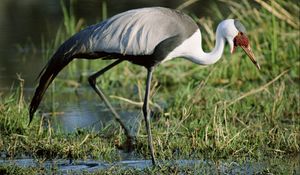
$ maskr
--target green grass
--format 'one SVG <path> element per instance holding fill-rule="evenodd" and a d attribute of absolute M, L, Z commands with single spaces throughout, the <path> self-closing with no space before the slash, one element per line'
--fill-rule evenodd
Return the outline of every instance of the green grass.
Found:
<path fill-rule="evenodd" d="M 158 106 L 163 103 L 168 105 L 159 107 L 163 110 L 152 123 L 153 140 L 158 160 L 187 159 L 228 160 L 241 161 L 248 160 L 258 162 L 268 159 L 275 160 L 285 159 L 300 153 L 300 60 L 299 5 L 290 1 L 268 1 L 269 3 L 260 3 L 254 7 L 247 2 L 223 1 L 228 7 L 229 13 L 222 13 L 216 4 L 213 8 L 218 17 L 195 19 L 200 22 L 205 50 L 210 50 L 214 44 L 214 38 L 208 34 L 213 33 L 219 21 L 225 18 L 238 18 L 246 26 L 253 50 L 263 70 L 258 71 L 239 48 L 233 56 L 229 52 L 229 47 L 225 48 L 224 56 L 217 64 L 204 68 L 182 59 L 171 61 L 157 67 L 153 79 L 152 95 L 151 101 Z M 6 96 L 0 96 L 0 150 L 9 158 L 21 157 L 26 154 L 41 161 L 49 159 L 62 158 L 84 159 L 91 158 L 103 160 L 111 162 L 119 159 L 114 143 L 121 143 L 125 138 L 117 129 L 112 137 L 106 138 L 106 131 L 98 132 L 85 131 L 68 134 L 53 131 L 53 129 L 43 127 L 39 113 L 35 118 L 32 124 L 28 127 L 28 101 L 24 102 L 20 96 L 21 89 Z M 146 72 L 143 68 L 127 63 L 123 63 L 98 79 L 107 94 L 129 99 L 138 102 L 142 102 Z M 107 65 L 110 61 L 92 61 L 78 60 L 73 62 L 61 74 L 58 79 L 64 81 L 56 81 L 51 92 L 47 93 L 44 102 L 48 107 L 55 111 L 53 99 L 57 99 L 60 95 L 54 87 L 65 87 L 65 80 L 76 79 L 80 76 L 77 71 L 82 70 L 82 77 Z M 53 51 L 62 41 L 80 28 L 73 14 L 63 6 L 65 20 L 64 27 L 59 28 L 57 38 L 50 42 L 44 42 L 43 47 L 48 49 L 44 57 L 49 58 Z M 149 159 L 149 153 L 145 129 L 143 125 L 138 136 L 138 152 Z M 272 163 L 280 166 L 265 170 L 275 174 L 293 171 L 293 167 L 283 165 L 279 162 Z M 165 167 L 161 169 L 144 170 L 144 173 L 171 173 L 176 174 L 179 170 L 173 167 Z M 19 173 L 41 171 L 41 169 L 26 169 L 11 167 L 1 167 L 1 171 L 15 170 Z M 112 97 L 115 103 L 125 109 L 136 108 L 140 107 Z M 116 172 L 129 174 L 138 170 L 123 170 L 110 169 L 107 174 Z M 83 81 L 80 86 L 87 87 L 87 81 Z M 137 85 L 140 94 L 133 93 Z M 196 170 L 180 170 L 188 173 Z"/>

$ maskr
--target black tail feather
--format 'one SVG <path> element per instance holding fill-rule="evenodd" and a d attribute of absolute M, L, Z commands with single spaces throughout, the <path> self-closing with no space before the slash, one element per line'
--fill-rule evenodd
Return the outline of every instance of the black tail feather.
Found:
<path fill-rule="evenodd" d="M 29 111 L 29 124 L 30 124 L 33 118 L 34 114 L 38 107 L 47 89 L 51 83 L 60 71 L 73 59 L 72 54 L 69 54 L 65 55 L 64 52 L 65 49 L 60 48 L 53 56 L 46 66 L 43 68 L 39 76 L 40 78 L 39 84 L 37 88 L 30 104 Z"/>
<path fill-rule="evenodd" d="M 38 87 L 37 87 L 34 95 L 30 104 L 29 111 L 29 124 L 30 124 L 37 109 L 42 99 L 44 94 L 51 83 L 57 75 L 69 62 L 73 60 L 74 56 L 75 56 L 79 54 L 83 54 L 87 52 L 86 48 L 87 48 L 89 40 L 89 39 L 94 29 L 92 26 L 81 31 L 74 35 L 62 44 L 55 53 L 44 68 L 43 68 L 38 77 L 40 79 Z"/>

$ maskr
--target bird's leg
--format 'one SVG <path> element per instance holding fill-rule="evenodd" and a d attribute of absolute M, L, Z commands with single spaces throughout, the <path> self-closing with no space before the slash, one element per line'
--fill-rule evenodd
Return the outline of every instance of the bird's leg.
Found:
<path fill-rule="evenodd" d="M 104 94 L 96 84 L 96 79 L 104 73 L 118 64 L 124 60 L 118 60 L 109 65 L 97 72 L 92 75 L 88 78 L 89 83 L 99 96 L 104 102 L 106 106 L 107 106 L 114 116 L 117 122 L 120 124 L 124 131 L 127 138 L 127 139 L 125 142 L 125 146 L 124 146 L 127 151 L 132 151 L 134 148 L 135 143 L 136 139 L 135 137 L 131 135 L 129 130 L 122 121 L 120 117 L 113 107 L 112 106 Z"/>
<path fill-rule="evenodd" d="M 146 86 L 144 102 L 143 107 L 143 112 L 145 120 L 145 122 L 148 138 L 148 144 L 150 149 L 151 155 L 151 157 L 153 165 L 157 164 L 156 163 L 154 152 L 152 140 L 152 137 L 150 123 L 150 119 L 149 102 L 149 97 L 151 82 L 152 77 L 153 67 L 149 68 L 148 69 L 147 78 L 146 82 Z"/>

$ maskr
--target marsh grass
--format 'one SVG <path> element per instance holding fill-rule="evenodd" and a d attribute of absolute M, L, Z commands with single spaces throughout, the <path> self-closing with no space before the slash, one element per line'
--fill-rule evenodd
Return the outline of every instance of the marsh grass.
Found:
<path fill-rule="evenodd" d="M 205 50 L 210 50 L 214 45 L 214 39 L 215 29 L 219 21 L 225 18 L 237 18 L 241 20 L 248 30 L 251 45 L 263 70 L 258 71 L 239 48 L 232 56 L 229 52 L 229 48 L 225 48 L 224 56 L 215 66 L 201 67 L 179 58 L 157 67 L 154 75 L 151 95 L 152 108 L 158 107 L 162 113 L 152 120 L 153 139 L 157 157 L 161 160 L 180 159 L 241 160 L 248 158 L 253 162 L 268 159 L 285 159 L 285 156 L 300 154 L 300 99 L 299 94 L 300 84 L 300 65 L 299 3 L 290 1 L 266 1 L 256 0 L 255 6 L 244 0 L 240 1 L 222 0 L 229 12 L 224 14 L 218 5 L 213 5 L 214 18 L 194 18 L 200 25 L 202 32 Z M 9 96 L 0 96 L 0 128 L 1 132 L 0 149 L 8 158 L 30 156 L 42 161 L 49 159 L 61 158 L 70 159 L 85 159 L 90 158 L 114 161 L 118 159 L 115 143 L 121 143 L 124 139 L 122 132 L 116 131 L 112 137 L 105 137 L 105 132 L 98 132 L 84 131 L 68 134 L 61 132 L 54 132 L 52 128 L 43 127 L 41 117 L 36 117 L 31 125 L 27 126 L 28 119 L 27 102 L 20 106 L 18 93 L 13 93 Z M 144 83 L 146 72 L 143 68 L 127 63 L 123 63 L 101 77 L 98 81 L 102 88 L 109 94 L 116 105 L 127 108 L 139 108 L 143 99 Z M 85 80 L 87 75 L 107 65 L 110 61 L 93 61 L 75 60 L 61 74 L 52 86 L 52 92 L 46 94 L 46 103 L 49 95 L 53 96 L 50 104 L 54 105 L 55 97 L 61 95 L 56 91 L 56 87 L 63 88 L 69 79 L 76 80 L 80 77 L 79 86 L 88 86 Z M 42 47 L 48 50 L 43 57 L 48 59 L 62 41 L 82 28 L 84 22 L 75 19 L 72 8 L 68 10 L 62 3 L 64 18 L 64 26 L 58 29 L 57 36 L 53 41 L 44 42 Z M 148 158 L 149 152 L 147 145 L 146 133 L 142 125 L 138 138 L 138 152 Z M 269 170 L 273 173 L 293 172 L 293 167 L 282 167 Z M 162 172 L 170 172 L 176 174 L 176 168 L 169 167 L 165 169 L 149 171 L 153 173 Z M 121 171 L 111 169 L 107 174 Z M 106 10 L 103 10 L 103 18 L 106 18 Z M 128 174 L 136 170 L 128 170 Z M 51 109 L 55 111 L 55 104 Z M 193 170 L 182 170 L 188 172 Z"/>

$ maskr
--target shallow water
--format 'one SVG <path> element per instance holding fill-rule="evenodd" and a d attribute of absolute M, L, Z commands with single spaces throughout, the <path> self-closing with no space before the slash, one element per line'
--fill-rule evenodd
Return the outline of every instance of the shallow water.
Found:
<path fill-rule="evenodd" d="M 49 93 L 44 99 L 39 108 L 40 113 L 34 117 L 42 116 L 43 120 L 43 126 L 46 127 L 51 126 L 55 130 L 60 132 L 67 133 L 75 132 L 78 130 L 86 130 L 98 132 L 108 127 L 111 129 L 119 129 L 120 125 L 116 121 L 114 117 L 107 107 L 106 107 L 101 99 L 97 95 L 92 88 L 88 87 L 83 87 L 81 88 L 77 88 L 74 92 L 74 88 L 64 88 L 59 91 L 59 93 L 54 93 L 53 98 Z M 118 101 L 113 99 L 110 99 L 111 102 L 118 114 L 120 115 L 121 119 L 131 132 L 132 135 L 137 135 L 140 127 L 141 120 L 143 119 L 141 109 L 134 106 L 131 108 L 122 108 L 117 105 Z M 29 94 L 33 92 L 26 91 Z"/>
<path fill-rule="evenodd" d="M 44 114 L 44 122 L 47 126 L 47 122 L 51 122 L 51 126 L 56 130 L 59 130 L 67 133 L 69 132 L 73 132 L 79 129 L 82 129 L 95 131 L 99 131 L 103 129 L 107 126 L 115 122 L 114 118 L 110 111 L 104 106 L 99 103 L 95 102 L 88 101 L 84 101 L 76 104 L 71 104 L 60 106 L 62 113 L 57 115 L 53 116 L 46 114 Z M 130 128 L 132 133 L 136 133 L 139 128 L 140 123 L 141 119 L 141 114 L 140 110 L 134 110 L 128 111 L 125 109 L 121 110 L 117 110 L 117 111 L 121 117 L 121 120 Z"/>
<path fill-rule="evenodd" d="M 300 174 L 299 163 L 299 156 L 297 162 L 289 164 L 289 162 L 280 160 L 276 163 L 267 161 L 259 162 L 245 161 L 241 163 L 225 161 L 220 161 L 216 162 L 204 160 L 166 160 L 158 162 L 160 166 L 175 167 L 179 172 L 183 172 L 188 169 L 190 171 L 199 173 L 212 174 L 270 174 L 278 172 L 277 169 L 283 173 Z M 77 160 L 72 163 L 69 162 L 69 160 L 65 160 L 59 159 L 60 160 L 47 161 L 40 163 L 33 159 L 16 159 L 14 160 L 0 160 L 0 164 L 5 165 L 11 165 L 25 168 L 34 167 L 45 167 L 48 171 L 62 173 L 62 174 L 67 173 L 93 172 L 101 170 L 105 170 L 114 168 L 121 169 L 132 169 L 143 170 L 148 169 L 152 167 L 151 160 L 123 160 L 115 162 L 110 163 L 101 161 L 89 160 Z M 280 163 L 284 162 L 285 164 Z"/>
<path fill-rule="evenodd" d="M 55 169 L 61 173 L 86 171 L 91 172 L 99 170 L 103 170 L 113 168 L 111 167 L 116 167 L 124 169 L 135 168 L 133 169 L 143 170 L 147 168 L 151 168 L 152 166 L 151 160 L 125 160 L 117 162 L 110 163 L 99 161 L 89 160 L 81 161 L 83 160 L 78 160 L 72 163 L 69 163 L 69 160 L 64 160 L 46 161 L 41 164 L 36 161 L 32 159 L 19 159 L 15 160 L 0 160 L 0 164 L 13 165 L 21 167 L 44 167 L 50 170 Z M 184 168 L 199 169 L 200 172 L 219 173 L 224 173 L 226 172 L 230 174 L 235 173 L 243 173 L 252 174 L 261 170 L 263 168 L 257 165 L 252 167 L 245 165 L 240 166 L 235 163 L 229 164 L 224 164 L 217 166 L 212 162 L 201 160 L 175 160 L 173 161 L 162 161 L 158 163 L 162 166 L 174 166 L 180 169 Z"/>

